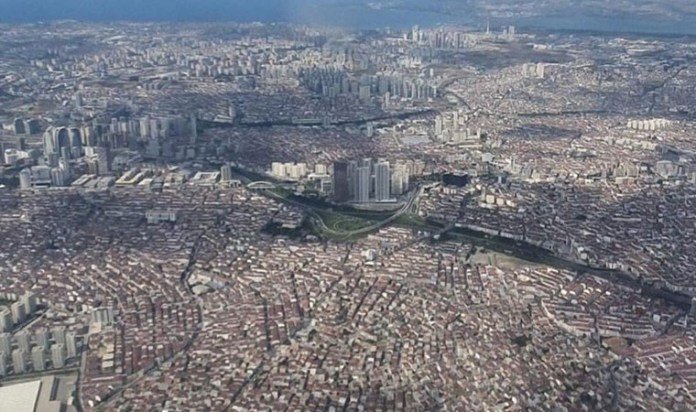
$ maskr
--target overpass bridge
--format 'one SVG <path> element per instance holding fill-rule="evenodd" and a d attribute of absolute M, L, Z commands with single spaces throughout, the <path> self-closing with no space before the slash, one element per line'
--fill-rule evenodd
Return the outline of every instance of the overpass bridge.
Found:
<path fill-rule="evenodd" d="M 247 187 L 249 190 L 260 191 L 267 191 L 275 189 L 277 187 L 274 183 L 267 181 L 256 181 L 248 184 Z"/>

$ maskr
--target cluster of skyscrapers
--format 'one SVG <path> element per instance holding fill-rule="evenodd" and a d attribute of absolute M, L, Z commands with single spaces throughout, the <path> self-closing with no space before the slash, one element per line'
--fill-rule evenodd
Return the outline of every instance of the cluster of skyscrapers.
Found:
<path fill-rule="evenodd" d="M 446 143 L 448 142 L 458 144 L 476 142 L 481 140 L 482 132 L 480 128 L 474 130 L 468 127 L 466 122 L 469 119 L 465 116 L 460 116 L 459 111 L 453 111 L 440 114 L 435 118 L 434 131 L 434 137 L 436 141 Z"/>
<path fill-rule="evenodd" d="M 0 333 L 5 332 L 9 332 L 13 330 L 14 326 L 23 323 L 27 319 L 34 315 L 36 311 L 38 299 L 33 293 L 28 293 L 24 295 L 17 301 L 11 304 L 9 308 L 4 308 L 0 309 Z"/>
<path fill-rule="evenodd" d="M 671 125 L 671 122 L 665 119 L 650 119 L 648 120 L 631 120 L 627 122 L 627 128 L 640 131 L 652 131 L 661 130 Z"/>
<path fill-rule="evenodd" d="M 345 71 L 331 68 L 314 68 L 301 71 L 300 78 L 303 85 L 314 92 L 330 98 L 335 98 L 340 95 L 354 95 L 364 102 L 375 96 L 386 96 L 387 101 L 392 97 L 416 100 L 426 100 L 437 96 L 438 86 L 438 80 L 431 77 L 425 78 L 410 76 L 398 71 L 392 71 L 371 75 L 362 75 L 359 79 L 351 78 Z"/>
<path fill-rule="evenodd" d="M 85 129 L 74 127 L 49 127 L 45 132 L 43 138 L 43 143 L 44 153 L 47 157 L 53 154 L 65 158 L 76 158 L 81 155 L 82 147 L 82 140 L 83 132 L 86 136 L 91 134 Z"/>
<path fill-rule="evenodd" d="M 477 34 L 463 32 L 454 28 L 439 27 L 437 28 L 421 28 L 416 25 L 408 32 L 403 33 L 403 38 L 419 45 L 439 49 L 460 49 L 470 47 L 475 44 L 478 39 Z M 502 32 L 492 33 L 490 27 L 489 21 L 485 33 L 487 37 L 493 36 L 497 39 L 511 41 L 515 39 L 516 35 L 516 26 L 508 26 L 503 28 Z"/>
<path fill-rule="evenodd" d="M 41 122 L 37 119 L 29 119 L 17 118 L 12 122 L 11 129 L 16 135 L 32 135 L 40 133 L 41 129 Z"/>
<path fill-rule="evenodd" d="M 398 196 L 408 190 L 409 178 L 408 172 L 399 168 L 393 171 L 388 161 L 384 160 L 375 161 L 371 158 L 366 158 L 359 161 L 337 162 L 333 164 L 333 177 L 334 199 L 337 203 L 353 202 L 357 203 L 380 202 L 387 202 L 391 200 L 393 195 Z"/>
<path fill-rule="evenodd" d="M 44 328 L 32 335 L 24 331 L 13 334 L 15 328 L 31 320 L 33 316 L 37 313 L 38 299 L 36 295 L 30 292 L 25 294 L 7 308 L 0 309 L 0 377 L 7 376 L 12 370 L 15 375 L 30 371 L 30 364 L 33 371 L 43 371 L 49 366 L 55 369 L 64 367 L 66 359 L 75 357 L 77 353 L 76 333 L 67 331 L 62 327 L 56 327 L 50 332 Z"/>
<path fill-rule="evenodd" d="M 311 171 L 306 163 L 298 163 L 288 162 L 290 163 L 273 162 L 271 165 L 271 174 L 275 177 L 285 179 L 289 179 L 297 181 L 307 176 Z M 326 173 L 326 166 L 322 165 L 317 165 L 316 168 L 317 173 Z"/>
<path fill-rule="evenodd" d="M 167 153 L 167 146 L 163 152 L 160 140 L 173 136 L 189 136 L 191 144 L 195 144 L 198 136 L 196 116 L 192 116 L 188 119 L 180 116 L 158 117 L 147 116 L 140 119 L 114 118 L 108 123 L 96 121 L 77 127 L 60 127 L 48 126 L 43 135 L 43 159 L 38 151 L 26 151 L 14 149 L 4 150 L 4 162 L 12 166 L 23 159 L 26 166 L 19 174 L 20 188 L 25 190 L 35 187 L 58 187 L 68 185 L 73 177 L 71 162 L 78 159 L 83 159 L 87 174 L 98 176 L 111 174 L 112 150 L 137 145 L 139 141 L 146 141 L 145 148 L 146 156 L 157 158 Z M 18 119 L 13 126 L 20 132 L 25 133 L 30 128 L 35 129 L 32 122 Z"/>
<path fill-rule="evenodd" d="M 50 332 L 46 329 L 42 329 L 33 334 L 22 332 L 12 335 L 8 333 L 0 333 L 0 377 L 7 376 L 12 372 L 17 375 L 32 371 L 38 372 L 50 369 L 60 369 L 66 367 L 66 361 L 76 357 L 78 353 L 78 346 L 75 332 L 66 332 L 65 327 L 55 327 Z"/>
<path fill-rule="evenodd" d="M 114 117 L 107 123 L 96 121 L 80 127 L 50 127 L 44 132 L 43 143 L 44 154 L 48 157 L 53 153 L 60 157 L 77 159 L 81 155 L 83 146 L 88 147 L 94 147 L 103 146 L 115 149 L 127 147 L 134 141 L 154 140 L 174 136 L 190 135 L 191 143 L 195 143 L 198 136 L 197 129 L 197 119 L 193 115 L 189 119 L 179 116 L 154 117 L 147 116 L 136 119 L 122 117 L 118 118 Z"/>

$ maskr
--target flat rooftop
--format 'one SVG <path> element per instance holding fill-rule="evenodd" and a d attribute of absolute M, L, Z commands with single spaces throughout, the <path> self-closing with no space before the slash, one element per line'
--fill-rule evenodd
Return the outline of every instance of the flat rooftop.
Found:
<path fill-rule="evenodd" d="M 23 412 L 34 412 L 38 398 L 42 383 L 40 379 L 35 381 L 21 383 L 0 387 L 0 411 Z"/>

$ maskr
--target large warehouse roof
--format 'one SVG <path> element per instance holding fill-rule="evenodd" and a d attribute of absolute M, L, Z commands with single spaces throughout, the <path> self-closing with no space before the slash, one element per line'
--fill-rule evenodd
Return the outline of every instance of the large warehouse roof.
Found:
<path fill-rule="evenodd" d="M 8 386 L 0 387 L 0 412 L 34 412 L 39 393 L 41 386 L 41 381 L 39 380 L 11 385 Z"/>

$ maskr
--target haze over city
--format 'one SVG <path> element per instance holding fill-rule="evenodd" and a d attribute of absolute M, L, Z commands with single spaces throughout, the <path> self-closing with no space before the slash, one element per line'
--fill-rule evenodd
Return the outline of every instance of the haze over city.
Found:
<path fill-rule="evenodd" d="M 691 411 L 696 405 L 696 6 L 691 0 L 467 0 L 254 0 L 98 0 L 0 0 L 0 411 L 467 411 Z"/>

